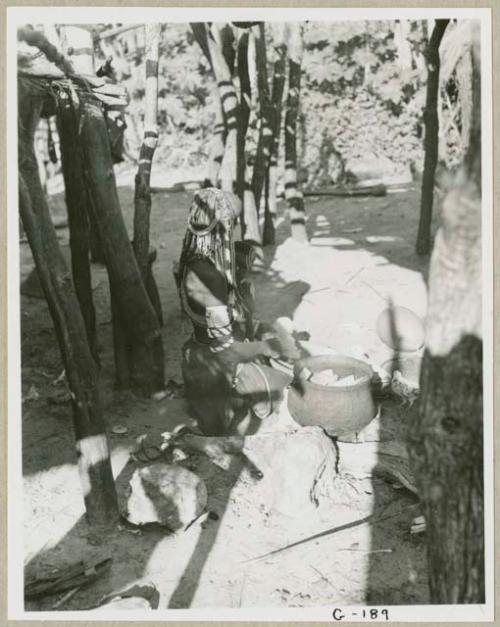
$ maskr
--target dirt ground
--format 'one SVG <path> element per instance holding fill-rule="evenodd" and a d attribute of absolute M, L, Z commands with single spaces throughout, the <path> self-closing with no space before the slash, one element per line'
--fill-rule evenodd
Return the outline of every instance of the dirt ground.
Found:
<path fill-rule="evenodd" d="M 192 525 L 188 530 L 170 534 L 158 528 L 137 533 L 123 526 L 99 544 L 88 537 L 77 470 L 71 416 L 64 381 L 57 381 L 63 367 L 45 300 L 22 296 L 22 334 L 24 554 L 27 575 L 48 573 L 80 559 L 89 560 L 111 556 L 114 563 L 109 573 L 58 607 L 62 610 L 84 609 L 96 605 L 104 595 L 126 589 L 136 584 L 153 583 L 160 593 L 159 608 L 214 607 L 297 607 L 360 604 L 422 604 L 428 602 L 423 536 L 410 534 L 411 519 L 420 512 L 414 495 L 378 477 L 347 483 L 326 514 L 286 516 L 270 510 L 260 500 L 259 485 L 243 467 L 227 472 L 200 458 L 209 494 L 209 509 L 217 513 L 218 519 Z M 293 319 L 297 328 L 310 332 L 312 341 L 355 356 L 367 353 L 372 363 L 380 364 L 392 356 L 375 331 L 377 314 L 385 308 L 385 297 L 422 315 L 426 314 L 425 265 L 414 253 L 420 194 L 414 189 L 377 198 L 307 198 L 309 246 L 288 239 L 289 227 L 285 215 L 280 218 L 277 246 L 265 250 L 265 271 L 255 277 L 259 318 L 270 321 L 282 315 Z M 101 388 L 107 426 L 126 425 L 127 436 L 111 436 L 113 472 L 122 491 L 133 469 L 129 456 L 137 437 L 146 433 L 158 434 L 188 420 L 183 399 L 156 402 L 113 391 L 113 360 L 108 285 L 105 267 L 93 265 L 93 286 L 102 363 Z M 172 274 L 172 264 L 179 254 L 190 193 L 156 195 L 153 203 L 151 237 L 159 255 L 154 269 L 163 307 L 166 377 L 180 381 L 180 350 L 191 329 L 181 314 Z M 393 400 L 382 409 L 387 426 L 404 429 L 405 414 Z M 126 222 L 131 228 L 134 191 L 125 177 L 119 191 Z M 21 243 L 21 280 L 34 267 L 28 243 Z M 26 603 L 26 610 L 51 609 L 61 595 Z M 260 559 L 253 559 L 295 542 L 326 531 L 322 536 Z M 51 197 L 56 215 L 64 211 L 63 198 L 59 195 Z M 60 245 L 69 254 L 67 229 L 59 229 Z M 373 513 L 375 519 L 362 520 Z"/>

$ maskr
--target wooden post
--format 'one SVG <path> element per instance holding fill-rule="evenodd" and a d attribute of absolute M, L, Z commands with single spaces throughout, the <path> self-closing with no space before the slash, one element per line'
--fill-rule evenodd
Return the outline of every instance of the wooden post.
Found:
<path fill-rule="evenodd" d="M 254 195 L 257 212 L 260 213 L 260 204 L 265 181 L 268 170 L 273 138 L 272 121 L 272 108 L 269 91 L 267 69 L 267 57 L 266 52 L 264 23 L 262 22 L 252 28 L 255 41 L 257 76 L 259 106 L 260 128 L 259 137 L 255 162 L 252 178 L 252 190 Z"/>
<path fill-rule="evenodd" d="M 91 262 L 98 264 L 105 264 L 105 260 L 103 252 L 99 232 L 92 211 L 89 215 L 90 238 L 90 244 Z"/>
<path fill-rule="evenodd" d="M 108 278 L 110 294 L 110 301 L 111 317 L 113 336 L 113 348 L 115 371 L 115 388 L 118 390 L 125 390 L 130 388 L 131 380 L 132 356 L 130 342 L 121 319 L 120 310 L 120 305 L 115 294 L 115 290 L 108 273 Z"/>
<path fill-rule="evenodd" d="M 59 247 L 54 227 L 51 221 L 48 207 L 39 178 L 37 164 L 33 149 L 34 133 L 45 98 L 45 84 L 42 80 L 39 85 L 19 79 L 19 127 L 18 134 L 19 156 L 19 207 L 24 227 L 33 255 L 42 287 L 46 297 L 55 327 L 71 393 L 79 472 L 82 485 L 88 521 L 93 526 L 108 526 L 118 521 L 117 499 L 111 467 L 109 450 L 98 392 L 96 366 L 89 348 L 85 326 L 71 277 Z"/>
<path fill-rule="evenodd" d="M 252 174 L 255 162 L 255 156 L 247 148 L 254 145 L 252 134 L 256 132 L 256 126 L 258 117 L 256 108 L 257 98 L 257 89 L 255 79 L 252 86 L 252 75 L 256 78 L 255 45 L 255 40 L 252 33 L 246 32 L 241 35 L 238 50 L 238 73 L 240 85 L 240 117 L 238 131 L 238 188 L 243 207 L 241 222 L 242 226 L 242 238 L 254 242 L 257 259 L 262 259 L 261 241 L 262 242 L 254 193 L 252 187 Z"/>
<path fill-rule="evenodd" d="M 224 155 L 226 137 L 224 121 L 218 89 L 214 85 L 214 98 L 216 109 L 214 129 L 210 148 L 206 175 L 203 182 L 204 187 L 217 187 L 219 180 L 219 174 Z"/>
<path fill-rule="evenodd" d="M 190 23 L 194 37 L 209 61 L 215 77 L 221 108 L 224 127 L 223 133 L 218 117 L 215 129 L 216 135 L 210 152 L 208 173 L 204 180 L 204 185 L 214 185 L 219 174 L 222 189 L 238 193 L 243 205 L 242 231 L 245 238 L 260 244 L 261 238 L 255 201 L 251 188 L 251 173 L 245 158 L 246 134 L 250 112 L 250 92 L 249 65 L 254 59 L 255 46 L 246 32 L 240 37 L 237 54 L 241 96 L 239 103 L 232 77 L 233 56 L 228 44 L 231 40 L 226 27 L 213 25 L 211 31 L 205 23 Z M 239 28 L 249 28 L 254 24 L 238 23 Z"/>
<path fill-rule="evenodd" d="M 277 23 L 275 33 L 276 40 L 275 47 L 276 58 L 274 64 L 272 95 L 272 142 L 266 186 L 266 196 L 263 238 L 264 245 L 271 245 L 275 243 L 275 225 L 277 214 L 277 174 L 282 116 L 282 106 L 286 75 L 286 61 L 287 49 L 285 24 Z"/>
<path fill-rule="evenodd" d="M 425 515 L 431 603 L 462 604 L 485 602 L 484 544 L 483 403 L 481 195 L 480 104 L 480 57 L 477 49 L 473 65 L 474 85 L 473 121 L 467 158 L 454 186 L 444 199 L 442 211 L 442 225 L 437 233 L 431 258 L 429 280 L 429 299 L 426 330 L 426 349 L 422 366 L 420 405 L 411 417 L 408 436 L 408 447 Z M 474 43 L 479 45 L 479 34 L 476 30 Z"/>
<path fill-rule="evenodd" d="M 297 184 L 297 122 L 299 107 L 301 68 L 303 49 L 303 25 L 298 23 L 291 23 L 290 28 L 290 33 L 288 49 L 289 53 L 289 78 L 287 104 L 285 120 L 285 196 L 289 206 L 292 236 L 299 241 L 307 241 L 307 235 L 305 227 L 305 213 L 303 196 Z"/>
<path fill-rule="evenodd" d="M 146 83 L 144 133 L 143 143 L 140 150 L 138 171 L 135 180 L 135 196 L 134 229 L 133 246 L 138 265 L 151 302 L 156 312 L 159 321 L 162 320 L 161 304 L 157 296 L 157 289 L 150 261 L 150 242 L 149 238 L 151 203 L 150 183 L 152 162 L 158 139 L 158 67 L 161 24 L 147 24 L 145 28 L 146 50 Z"/>
<path fill-rule="evenodd" d="M 62 89 L 59 94 L 58 107 L 58 129 L 60 140 L 61 156 L 70 234 L 71 262 L 74 285 L 84 320 L 90 349 L 95 360 L 98 365 L 99 361 L 97 348 L 96 317 L 92 294 L 90 263 L 89 255 L 90 251 L 89 232 L 89 201 L 83 173 L 83 156 L 79 145 L 77 113 L 72 105 L 69 94 Z"/>
<path fill-rule="evenodd" d="M 217 24 L 212 24 L 212 28 L 207 37 L 209 51 L 222 105 L 226 131 L 226 141 L 225 152 L 221 168 L 221 186 L 224 191 L 236 192 L 237 166 L 237 135 L 239 111 L 239 104 L 235 88 L 232 79 L 232 74 L 223 53 L 223 42 L 221 29 Z"/>
<path fill-rule="evenodd" d="M 235 36 L 231 24 L 225 24 L 220 30 L 220 37 L 222 53 L 230 73 L 232 77 L 235 72 L 236 53 L 235 44 Z"/>
<path fill-rule="evenodd" d="M 128 235 L 122 216 L 118 197 L 106 124 L 101 106 L 93 97 L 80 93 L 81 110 L 80 135 L 83 149 L 87 183 L 90 192 L 92 213 L 98 227 L 113 295 L 127 338 L 135 352 L 131 385 L 145 394 L 160 392 L 164 387 L 164 362 L 162 340 L 158 318 L 149 299 Z"/>
<path fill-rule="evenodd" d="M 242 202 L 244 202 L 245 186 L 245 174 L 246 166 L 245 151 L 246 137 L 250 115 L 251 97 L 251 90 L 248 69 L 248 51 L 249 33 L 245 31 L 241 34 L 238 42 L 237 57 L 237 65 L 240 90 L 240 112 L 238 129 L 237 180 L 237 194 Z"/>
<path fill-rule="evenodd" d="M 250 102 L 249 120 L 245 140 L 245 161 L 243 207 L 244 223 L 243 238 L 254 243 L 257 259 L 262 258 L 263 254 L 261 249 L 262 239 L 254 193 L 252 189 L 252 175 L 256 158 L 256 148 L 258 141 L 258 94 L 255 39 L 254 34 L 250 31 L 248 43 L 246 69 Z"/>
<path fill-rule="evenodd" d="M 439 46 L 449 21 L 441 19 L 435 21 L 435 25 L 430 38 L 427 50 L 427 62 L 428 76 L 427 81 L 426 104 L 424 116 L 425 122 L 425 154 L 421 196 L 420 217 L 416 247 L 417 254 L 422 255 L 429 254 L 431 247 L 431 232 L 434 189 L 434 179 L 438 156 L 438 141 L 439 127 L 437 107 L 438 103 L 440 58 L 439 53 Z"/>
<path fill-rule="evenodd" d="M 217 187 L 219 178 L 219 173 L 225 152 L 226 134 L 222 104 L 217 84 L 215 84 L 213 90 L 213 95 L 216 106 L 216 113 L 214 129 L 212 140 L 210 148 L 206 174 L 203 183 L 204 187 Z M 208 44 L 208 35 L 206 27 L 204 23 L 192 23 L 190 24 L 194 37 L 208 61 L 213 72 L 214 70 Z"/>
<path fill-rule="evenodd" d="M 63 25 L 60 30 L 60 41 L 63 52 L 66 57 L 70 59 L 75 73 L 91 76 L 95 74 L 94 53 L 93 46 L 94 44 L 91 30 L 84 25 L 78 25 Z M 105 261 L 99 234 L 98 229 L 92 214 L 89 214 L 90 244 L 91 259 L 93 263 L 98 263 L 103 264 Z"/>

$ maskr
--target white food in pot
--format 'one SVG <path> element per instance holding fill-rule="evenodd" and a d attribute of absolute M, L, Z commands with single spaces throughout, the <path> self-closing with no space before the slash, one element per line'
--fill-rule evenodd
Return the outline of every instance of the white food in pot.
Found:
<path fill-rule="evenodd" d="M 330 387 L 347 387 L 355 384 L 361 379 L 355 377 L 355 375 L 340 376 L 331 369 L 326 369 L 310 375 L 309 382 Z"/>

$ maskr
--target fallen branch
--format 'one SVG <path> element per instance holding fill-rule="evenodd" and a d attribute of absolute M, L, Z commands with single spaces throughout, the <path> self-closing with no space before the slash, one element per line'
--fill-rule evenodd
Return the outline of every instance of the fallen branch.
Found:
<path fill-rule="evenodd" d="M 368 196 L 385 196 L 387 193 L 387 188 L 383 183 L 378 185 L 359 187 L 332 187 L 317 189 L 308 189 L 303 191 L 303 195 L 306 197 L 315 196 L 336 196 L 345 197 Z"/>
<path fill-rule="evenodd" d="M 314 540 L 328 536 L 359 526 L 372 522 L 376 524 L 389 519 L 398 515 L 404 513 L 405 509 L 404 509 L 388 515 L 376 517 L 372 514 L 366 517 L 324 531 L 313 535 L 280 548 L 259 556 L 245 560 L 240 563 L 246 563 L 258 561 L 304 544 Z"/>
<path fill-rule="evenodd" d="M 45 577 L 38 578 L 26 583 L 24 591 L 26 598 L 34 598 L 58 593 L 88 585 L 96 580 L 111 568 L 112 558 L 107 558 L 103 560 L 95 563 L 86 563 L 82 561 L 62 569 L 56 574 Z"/>
<path fill-rule="evenodd" d="M 184 182 L 176 183 L 170 187 L 150 187 L 150 194 L 172 193 L 188 191 L 199 189 L 203 188 L 203 181 L 188 181 Z"/>

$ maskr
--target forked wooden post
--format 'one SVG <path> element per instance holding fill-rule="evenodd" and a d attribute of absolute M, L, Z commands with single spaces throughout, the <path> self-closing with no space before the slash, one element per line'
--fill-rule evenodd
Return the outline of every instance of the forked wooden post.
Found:
<path fill-rule="evenodd" d="M 90 351 L 84 322 L 71 276 L 59 246 L 47 203 L 40 181 L 33 144 L 34 132 L 39 119 L 45 96 L 44 82 L 21 79 L 19 81 L 19 128 L 18 132 L 19 158 L 19 207 L 25 231 L 32 251 L 41 285 L 46 297 L 57 335 L 72 399 L 73 415 L 80 480 L 82 485 L 88 521 L 93 526 L 109 526 L 118 521 L 118 510 L 116 493 L 111 467 L 109 449 L 98 392 L 96 365 Z"/>

